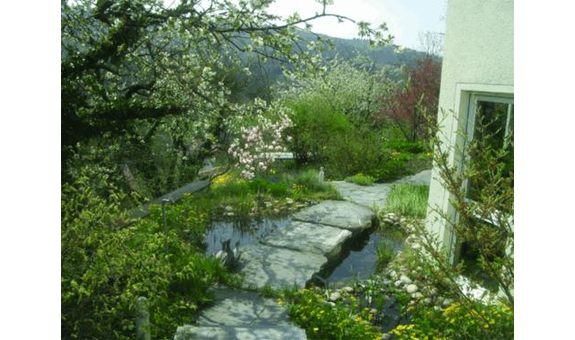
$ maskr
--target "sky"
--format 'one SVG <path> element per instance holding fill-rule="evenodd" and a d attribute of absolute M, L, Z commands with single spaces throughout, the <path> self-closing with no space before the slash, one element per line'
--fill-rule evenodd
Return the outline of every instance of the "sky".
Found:
<path fill-rule="evenodd" d="M 418 36 L 419 32 L 445 33 L 445 15 L 447 0 L 333 0 L 333 4 L 328 6 L 326 12 L 344 15 L 358 21 L 366 21 L 371 23 L 374 28 L 384 22 L 388 25 L 389 33 L 395 37 L 394 44 L 414 49 L 421 49 Z M 322 5 L 315 0 L 275 0 L 266 11 L 286 18 L 295 12 L 299 13 L 302 18 L 313 16 L 318 12 L 322 12 Z M 349 39 L 357 37 L 357 26 L 351 22 L 338 23 L 336 18 L 327 17 L 314 20 L 311 24 L 314 32 L 336 37 Z M 164 4 L 174 6 L 180 0 L 163 0 Z M 239 0 L 230 0 L 236 4 Z"/>
<path fill-rule="evenodd" d="M 389 33 L 395 37 L 394 43 L 402 46 L 416 49 L 420 47 L 418 36 L 419 32 L 426 31 L 445 33 L 445 20 L 446 0 L 334 0 L 334 4 L 327 7 L 326 12 L 345 15 L 355 20 L 371 22 L 373 28 L 384 22 L 388 24 Z M 277 0 L 269 8 L 269 12 L 286 17 L 297 11 L 302 18 L 312 16 L 317 12 L 322 12 L 322 5 L 313 0 Z M 357 26 L 351 23 L 338 23 L 336 18 L 321 18 L 312 22 L 312 31 L 334 37 L 349 38 L 357 37 Z"/>

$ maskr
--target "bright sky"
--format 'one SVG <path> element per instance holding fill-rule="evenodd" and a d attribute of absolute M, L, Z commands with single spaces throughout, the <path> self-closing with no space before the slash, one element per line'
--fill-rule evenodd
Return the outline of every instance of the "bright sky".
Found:
<path fill-rule="evenodd" d="M 326 12 L 344 15 L 358 21 L 366 21 L 371 23 L 374 28 L 384 22 L 388 25 L 389 33 L 395 37 L 394 43 L 401 46 L 416 49 L 420 49 L 418 34 L 425 31 L 445 33 L 445 15 L 447 0 L 333 0 L 334 4 L 327 7 Z M 275 0 L 267 11 L 285 18 L 296 12 L 303 18 L 312 16 L 322 11 L 322 5 L 315 0 Z M 357 26 L 349 22 L 338 23 L 337 19 L 328 17 L 315 20 L 311 22 L 314 32 L 342 38 L 357 38 Z M 162 0 L 167 5 L 176 5 L 180 0 Z M 239 0 L 230 0 L 237 3 Z"/>
<path fill-rule="evenodd" d="M 402 46 L 417 49 L 419 47 L 418 33 L 422 31 L 444 32 L 445 28 L 444 14 L 446 9 L 446 0 L 334 0 L 334 4 L 327 7 L 326 12 L 344 15 L 358 21 L 366 21 L 371 23 L 373 28 L 386 21 L 390 35 L 395 36 L 395 43 Z M 285 17 L 297 12 L 303 17 L 313 16 L 317 12 L 322 12 L 322 5 L 313 0 L 277 0 L 269 8 L 270 13 L 281 15 Z M 338 23 L 336 18 L 321 18 L 312 22 L 314 32 L 342 38 L 352 38 L 357 37 L 357 26 L 351 23 Z"/>

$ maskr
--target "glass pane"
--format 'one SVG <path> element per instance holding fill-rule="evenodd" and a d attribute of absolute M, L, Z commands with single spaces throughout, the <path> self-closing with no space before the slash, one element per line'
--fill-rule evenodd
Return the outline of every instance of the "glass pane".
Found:
<path fill-rule="evenodd" d="M 505 103 L 488 102 L 479 100 L 477 106 L 478 110 L 476 118 L 475 127 L 474 139 L 490 145 L 494 148 L 499 149 L 504 146 L 505 135 L 508 117 L 509 104 Z M 484 129 L 480 129 L 479 123 L 483 125 Z"/>
<path fill-rule="evenodd" d="M 477 101 L 477 111 L 473 136 L 473 140 L 479 144 L 479 150 L 485 150 L 489 149 L 494 150 L 507 150 L 505 157 L 501 160 L 504 164 L 503 176 L 508 177 L 513 171 L 513 147 L 513 122 L 514 104 L 484 101 Z M 467 197 L 475 201 L 479 201 L 481 189 L 478 183 L 474 183 L 471 179 L 468 184 L 468 188 Z M 476 161 L 472 153 L 471 158 L 471 162 Z"/>

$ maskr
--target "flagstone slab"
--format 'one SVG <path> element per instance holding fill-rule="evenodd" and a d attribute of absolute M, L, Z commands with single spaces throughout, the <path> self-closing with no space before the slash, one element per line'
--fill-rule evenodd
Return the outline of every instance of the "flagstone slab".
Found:
<path fill-rule="evenodd" d="M 192 340 L 199 339 L 222 340 L 303 340 L 307 339 L 304 329 L 293 326 L 276 326 L 272 327 L 268 326 L 245 326 L 241 327 L 233 326 L 199 326 L 185 325 L 177 328 L 174 340 Z"/>
<path fill-rule="evenodd" d="M 210 306 L 202 310 L 196 324 L 203 326 L 215 326 L 219 325 L 238 326 L 245 326 L 268 325 L 276 326 L 281 325 L 291 325 L 286 309 L 278 304 L 276 299 L 264 298 L 255 292 L 251 292 L 220 286 L 210 289 L 214 296 L 214 301 Z"/>
<path fill-rule="evenodd" d="M 289 225 L 265 238 L 261 242 L 267 245 L 311 253 L 321 254 L 325 256 L 329 259 L 337 256 L 341 252 L 343 243 L 353 235 L 350 231 L 329 226 L 298 221 L 292 221 Z"/>
<path fill-rule="evenodd" d="M 371 210 L 363 206 L 354 203 L 343 201 L 336 201 L 328 200 L 302 210 L 297 213 L 293 216 L 295 220 L 312 223 L 318 223 L 352 231 L 354 233 L 362 231 L 371 227 L 373 219 L 375 218 L 375 213 Z"/>
<path fill-rule="evenodd" d="M 365 186 L 343 181 L 333 181 L 332 183 L 340 195 L 346 200 L 370 208 L 376 208 L 381 209 L 385 208 L 387 197 L 391 189 L 392 184 L 376 184 Z"/>
<path fill-rule="evenodd" d="M 269 285 L 273 288 L 278 289 L 284 287 L 291 287 L 295 285 L 299 288 L 303 288 L 313 275 L 318 272 L 327 262 L 327 258 L 321 254 L 305 253 L 288 249 L 274 247 L 262 244 L 257 244 L 248 246 L 242 250 L 242 254 L 239 264 L 239 273 L 244 276 L 243 287 L 249 289 L 257 288 L 261 289 Z"/>
<path fill-rule="evenodd" d="M 418 173 L 393 182 L 380 184 L 374 184 L 365 186 L 343 181 L 336 181 L 330 182 L 345 200 L 370 208 L 384 209 L 386 205 L 387 197 L 393 185 L 398 184 L 430 185 L 431 176 L 431 170 L 425 170 Z"/>

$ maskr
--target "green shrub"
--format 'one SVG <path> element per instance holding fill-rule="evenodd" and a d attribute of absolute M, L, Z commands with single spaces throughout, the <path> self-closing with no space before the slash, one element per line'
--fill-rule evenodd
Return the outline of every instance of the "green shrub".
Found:
<path fill-rule="evenodd" d="M 364 175 L 360 173 L 353 176 L 346 178 L 346 181 L 349 182 L 360 185 L 368 186 L 371 185 L 375 182 L 375 178 L 371 176 L 368 175 Z"/>
<path fill-rule="evenodd" d="M 427 211 L 427 205 L 429 193 L 429 187 L 425 185 L 403 184 L 399 184 L 393 186 L 387 198 L 386 205 L 386 211 L 396 213 L 403 216 L 418 218 L 425 218 Z"/>
<path fill-rule="evenodd" d="M 389 149 L 394 151 L 406 153 L 410 153 L 414 154 L 421 153 L 426 151 L 426 147 L 424 143 L 419 141 L 411 142 L 413 141 L 408 141 L 401 139 L 392 139 L 385 143 L 385 144 Z"/>
<path fill-rule="evenodd" d="M 291 319 L 298 325 L 306 330 L 307 337 L 310 339 L 359 339 L 381 339 L 381 334 L 375 331 L 370 322 L 372 317 L 369 313 L 367 309 L 362 309 L 356 301 L 352 300 L 351 305 L 338 303 L 333 307 L 327 302 L 324 296 L 313 291 L 313 290 L 304 289 L 288 297 L 290 305 L 288 310 Z M 279 304 L 283 304 L 283 300 L 279 299 Z"/>
<path fill-rule="evenodd" d="M 122 228 L 117 227 L 120 220 L 125 220 L 125 215 L 120 208 L 120 202 L 125 198 L 113 188 L 109 188 L 111 195 L 106 199 L 97 196 L 90 187 L 83 185 L 88 181 L 81 181 L 73 185 L 64 185 L 62 190 L 61 279 L 61 317 L 62 337 L 68 339 L 133 339 L 135 335 L 134 328 L 134 303 L 137 297 L 143 296 L 148 299 L 152 337 L 156 339 L 171 338 L 176 327 L 188 321 L 199 306 L 209 301 L 207 288 L 217 282 L 227 282 L 231 279 L 218 261 L 206 258 L 174 230 L 170 231 L 168 252 L 164 253 L 164 238 L 161 225 L 152 219 L 142 219 Z"/>
<path fill-rule="evenodd" d="M 376 131 L 367 126 L 357 126 L 348 119 L 346 115 L 333 109 L 328 102 L 317 98 L 302 100 L 291 103 L 291 107 L 295 113 L 293 118 L 294 126 L 290 134 L 293 138 L 290 147 L 299 163 L 309 163 L 324 167 L 326 177 L 333 179 L 342 179 L 357 173 L 362 173 L 379 178 L 378 170 L 388 160 L 388 154 L 383 146 L 382 136 Z"/>
<path fill-rule="evenodd" d="M 329 189 L 330 185 L 324 182 L 320 182 L 319 177 L 318 171 L 312 169 L 308 169 L 301 172 L 295 175 L 291 181 L 295 184 L 302 186 L 304 186 L 309 189 L 313 191 L 326 191 Z"/>
<path fill-rule="evenodd" d="M 397 340 L 426 339 L 514 339 L 514 313 L 510 308 L 504 305 L 498 304 L 489 305 L 476 302 L 471 309 L 465 308 L 456 303 L 451 305 L 442 311 L 438 311 L 432 308 L 419 306 L 416 308 L 410 308 L 411 314 L 411 323 L 407 325 L 400 325 L 390 332 Z"/>
<path fill-rule="evenodd" d="M 380 271 L 384 269 L 391 260 L 393 258 L 394 252 L 394 246 L 386 242 L 382 242 L 377 246 L 376 250 L 377 254 L 377 267 L 378 271 Z"/>

